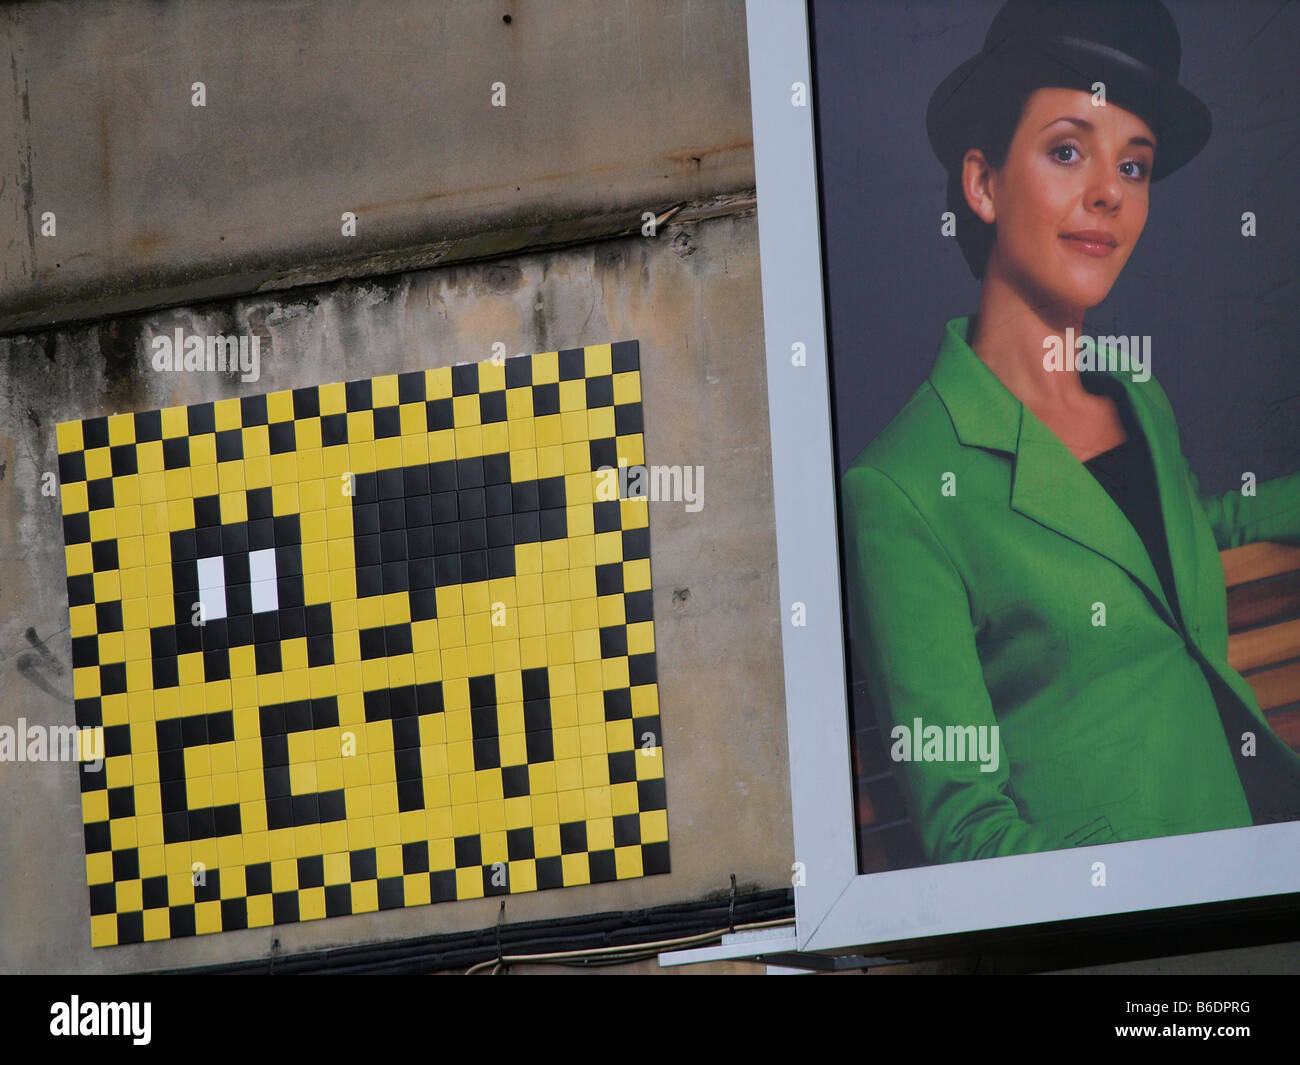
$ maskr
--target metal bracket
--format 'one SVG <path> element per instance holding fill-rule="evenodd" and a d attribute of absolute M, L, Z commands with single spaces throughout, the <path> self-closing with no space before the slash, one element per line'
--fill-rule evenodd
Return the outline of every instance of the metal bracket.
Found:
<path fill-rule="evenodd" d="M 657 958 L 661 968 L 723 960 L 748 960 L 786 968 L 820 972 L 844 971 L 900 963 L 895 959 L 862 956 L 854 954 L 832 955 L 798 951 L 794 925 L 781 927 L 723 934 L 721 945 L 660 953 Z"/>

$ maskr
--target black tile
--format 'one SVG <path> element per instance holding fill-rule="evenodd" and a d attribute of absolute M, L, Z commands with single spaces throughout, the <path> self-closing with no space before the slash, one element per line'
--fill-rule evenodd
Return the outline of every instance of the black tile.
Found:
<path fill-rule="evenodd" d="M 559 377 L 561 381 L 579 379 L 585 376 L 585 351 L 581 348 L 562 349 L 558 353 L 558 359 Z"/>
<path fill-rule="evenodd" d="M 60 483 L 65 485 L 80 482 L 86 480 L 86 472 L 83 450 L 64 454 L 59 456 L 58 463 Z"/>
<path fill-rule="evenodd" d="M 116 890 L 115 883 L 110 883 L 90 885 L 90 914 L 94 916 L 114 913 L 116 909 Z"/>
<path fill-rule="evenodd" d="M 240 402 L 241 408 L 241 423 L 243 427 L 251 427 L 264 425 L 268 423 L 267 403 L 265 393 L 253 396 L 242 397 Z"/>
<path fill-rule="evenodd" d="M 171 938 L 182 938 L 196 935 L 195 909 L 192 903 L 169 907 L 169 930 Z"/>
<path fill-rule="evenodd" d="M 83 445 L 85 449 L 89 449 L 109 446 L 109 440 L 107 422 L 107 417 L 97 417 L 99 418 L 86 419 L 83 423 Z"/>
<path fill-rule="evenodd" d="M 345 383 L 346 408 L 348 412 L 370 410 L 373 404 L 372 395 L 372 383 L 370 379 L 353 381 Z"/>
<path fill-rule="evenodd" d="M 350 915 L 352 911 L 351 902 L 351 890 L 349 884 L 326 886 L 325 891 L 326 915 L 330 917 Z"/>
<path fill-rule="evenodd" d="M 191 405 L 187 410 L 188 424 L 188 435 L 192 437 L 197 435 L 215 432 L 214 404 L 210 402 Z"/>
<path fill-rule="evenodd" d="M 245 898 L 230 898 L 221 900 L 221 929 L 225 931 L 243 929 L 248 928 L 247 902 Z"/>
<path fill-rule="evenodd" d="M 484 424 L 500 423 L 507 420 L 508 411 L 505 392 L 498 390 L 483 393 L 479 396 L 480 414 L 480 421 Z"/>
<path fill-rule="evenodd" d="M 347 416 L 343 413 L 336 413 L 321 417 L 321 432 L 322 446 L 334 446 L 348 443 Z"/>
<path fill-rule="evenodd" d="M 566 507 L 567 501 L 563 477 L 542 478 L 538 481 L 539 497 L 539 506 L 542 510 Z"/>
<path fill-rule="evenodd" d="M 346 814 L 344 793 L 341 788 L 320 793 L 319 800 L 320 819 L 322 823 L 328 823 L 346 820 Z"/>
<path fill-rule="evenodd" d="M 397 406 L 375 408 L 373 417 L 374 425 L 374 436 L 376 440 L 401 436 L 400 410 Z"/>
<path fill-rule="evenodd" d="M 617 879 L 616 864 L 613 849 L 591 852 L 588 857 L 591 883 L 610 882 Z"/>
<path fill-rule="evenodd" d="M 460 516 L 458 497 L 458 493 L 454 491 L 434 493 L 431 497 L 432 520 L 435 525 L 459 520 Z"/>
<path fill-rule="evenodd" d="M 251 864 L 246 867 L 245 872 L 246 891 L 249 896 L 270 894 L 272 889 L 272 879 L 271 866 L 269 862 Z"/>
<path fill-rule="evenodd" d="M 540 890 L 563 887 L 563 872 L 562 859 L 558 856 L 551 856 L 536 860 L 536 871 L 537 885 Z"/>
<path fill-rule="evenodd" d="M 615 531 L 621 529 L 621 504 L 615 500 L 597 501 L 592 504 L 594 531 L 597 533 Z"/>
<path fill-rule="evenodd" d="M 157 410 L 136 412 L 134 418 L 135 440 L 137 444 L 146 442 L 157 441 L 161 439 L 161 411 Z"/>
<path fill-rule="evenodd" d="M 118 944 L 142 943 L 144 939 L 142 911 L 117 914 L 117 940 Z"/>
<path fill-rule="evenodd" d="M 560 410 L 559 403 L 559 388 L 558 383 L 539 384 L 532 387 L 534 416 L 538 417 L 548 415 L 558 414 Z"/>
<path fill-rule="evenodd" d="M 429 871 L 429 863 L 428 844 L 424 841 L 403 844 L 403 874 L 411 874 Z"/>
<path fill-rule="evenodd" d="M 378 905 L 380 910 L 393 909 L 404 906 L 404 884 L 401 877 L 382 878 L 378 882 Z"/>
<path fill-rule="evenodd" d="M 505 376 L 507 388 L 512 388 L 528 386 L 532 385 L 532 356 L 519 356 L 505 359 Z"/>
<path fill-rule="evenodd" d="M 275 893 L 272 896 L 273 904 L 273 920 L 275 924 L 299 922 L 299 900 L 296 890 L 287 892 Z"/>
<path fill-rule="evenodd" d="M 136 848 L 128 848 L 112 852 L 112 860 L 113 880 L 119 881 L 139 879 L 139 869 L 138 852 Z"/>
<path fill-rule="evenodd" d="M 482 456 L 484 485 L 508 485 L 511 480 L 510 462 L 508 453 L 498 453 Z"/>
<path fill-rule="evenodd" d="M 490 517 L 495 516 L 510 515 L 514 509 L 512 486 L 507 483 L 489 483 L 485 488 L 485 505 L 486 515 Z"/>
<path fill-rule="evenodd" d="M 88 510 L 109 509 L 114 506 L 114 498 L 112 478 L 103 478 L 89 481 L 87 486 Z"/>
<path fill-rule="evenodd" d="M 201 529 L 221 526 L 220 499 L 214 495 L 195 498 L 193 503 L 195 527 Z"/>
<path fill-rule="evenodd" d="M 618 468 L 618 453 L 617 442 L 612 438 L 603 438 L 590 441 L 589 448 L 591 467 L 594 470 Z M 608 491 L 612 489 L 604 489 Z"/>
<path fill-rule="evenodd" d="M 411 588 L 411 622 L 425 622 L 438 616 L 438 597 L 432 588 Z M 428 558 L 423 560 L 428 563 Z M 414 562 L 411 568 L 415 568 Z"/>
<path fill-rule="evenodd" d="M 72 653 L 72 664 L 74 668 L 81 668 L 98 665 L 98 638 L 94 635 L 78 637 L 73 637 L 71 641 Z"/>
<path fill-rule="evenodd" d="M 456 868 L 472 868 L 482 864 L 481 842 L 480 837 L 475 835 L 460 837 L 456 837 L 454 841 L 454 849 Z"/>
<path fill-rule="evenodd" d="M 627 655 L 627 634 L 625 625 L 606 626 L 600 629 L 600 645 L 602 658 L 613 658 Z"/>
<path fill-rule="evenodd" d="M 376 853 L 374 847 L 350 852 L 350 880 L 356 882 L 376 878 Z"/>
<path fill-rule="evenodd" d="M 102 695 L 111 695 L 126 693 L 126 674 L 124 662 L 100 665 L 100 686 Z"/>
<path fill-rule="evenodd" d="M 617 435 L 626 435 L 644 432 L 643 416 L 641 403 L 615 405 L 615 430 Z"/>
<path fill-rule="evenodd" d="M 629 679 L 630 685 L 640 685 L 656 683 L 657 677 L 657 672 L 654 652 L 637 655 L 630 655 L 628 661 Z"/>
<path fill-rule="evenodd" d="M 237 429 L 220 431 L 216 435 L 216 452 L 218 462 L 240 460 L 243 456 L 242 430 Z"/>
<path fill-rule="evenodd" d="M 454 428 L 455 423 L 452 399 L 440 399 L 426 402 L 426 423 L 428 432 L 432 432 Z"/>
<path fill-rule="evenodd" d="M 590 409 L 613 405 L 612 375 L 602 375 L 596 377 L 588 378 L 586 382 L 586 405 Z"/>
<path fill-rule="evenodd" d="M 586 823 L 582 821 L 577 821 L 560 824 L 560 837 L 561 851 L 565 854 L 582 852 L 587 849 Z"/>
<path fill-rule="evenodd" d="M 459 396 L 476 394 L 479 390 L 479 384 L 478 367 L 476 363 L 469 363 L 452 366 L 452 374 L 453 396 Z"/>
<path fill-rule="evenodd" d="M 295 449 L 296 436 L 293 421 L 284 421 L 270 424 L 268 433 L 269 439 L 269 449 L 271 454 L 289 453 Z"/>
<path fill-rule="evenodd" d="M 485 473 L 484 460 L 480 455 L 456 460 L 456 469 L 457 487 L 460 491 L 461 499 L 465 499 L 466 489 L 482 488 L 485 483 Z"/>
<path fill-rule="evenodd" d="M 425 401 L 426 393 L 425 375 L 423 371 L 417 371 L 398 374 L 398 389 L 399 403 L 404 404 Z"/>
<path fill-rule="evenodd" d="M 319 402 L 319 391 L 316 386 L 299 387 L 293 390 L 293 397 L 294 419 L 300 419 L 318 417 L 320 413 Z"/>
<path fill-rule="evenodd" d="M 116 477 L 133 475 L 138 472 L 136 450 L 134 443 L 114 446 L 110 450 L 110 459 L 112 475 Z"/>
<path fill-rule="evenodd" d="M 617 342 L 611 345 L 611 354 L 612 372 L 617 373 L 627 372 L 639 369 L 639 345 L 636 340 Z"/>

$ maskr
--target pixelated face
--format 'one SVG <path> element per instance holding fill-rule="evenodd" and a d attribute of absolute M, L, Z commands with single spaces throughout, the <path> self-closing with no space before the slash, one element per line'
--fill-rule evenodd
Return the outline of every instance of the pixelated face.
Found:
<path fill-rule="evenodd" d="M 625 342 L 61 424 L 58 429 L 77 724 L 103 730 L 104 767 L 81 772 L 93 944 L 132 942 L 644 875 L 669 869 L 645 500 L 620 500 L 600 468 L 644 462 L 637 344 Z"/>

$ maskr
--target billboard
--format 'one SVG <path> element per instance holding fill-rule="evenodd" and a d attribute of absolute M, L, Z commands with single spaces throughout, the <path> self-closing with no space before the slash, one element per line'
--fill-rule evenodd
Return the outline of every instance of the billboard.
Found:
<path fill-rule="evenodd" d="M 1300 891 L 1300 603 L 1293 574 L 1300 561 L 1300 381 L 1285 324 L 1296 275 L 1291 181 L 1272 131 L 1295 121 L 1299 104 L 1288 58 L 1300 39 L 1300 17 L 1290 8 L 1162 3 L 809 3 L 784 12 L 751 4 L 749 29 L 794 806 L 799 947 L 811 950 Z"/>

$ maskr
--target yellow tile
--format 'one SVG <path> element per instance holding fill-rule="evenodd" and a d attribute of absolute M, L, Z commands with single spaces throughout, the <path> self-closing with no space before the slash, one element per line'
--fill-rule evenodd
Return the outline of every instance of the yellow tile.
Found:
<path fill-rule="evenodd" d="M 283 390 L 267 394 L 267 402 L 268 422 L 273 423 L 293 420 L 293 399 L 291 390 Z"/>
<path fill-rule="evenodd" d="M 83 449 L 84 441 L 81 421 L 70 421 L 56 424 L 56 433 L 57 449 L 59 454 L 64 454 Z"/>
<path fill-rule="evenodd" d="M 641 846 L 628 846 L 615 848 L 615 866 L 617 879 L 641 878 L 644 874 Z"/>
<path fill-rule="evenodd" d="M 66 515 L 86 512 L 88 508 L 87 486 L 85 481 L 61 485 L 61 493 L 62 513 Z"/>
<path fill-rule="evenodd" d="M 590 882 L 590 872 L 585 854 L 567 854 L 562 856 L 562 878 L 565 886 L 582 885 Z"/>
<path fill-rule="evenodd" d="M 241 432 L 241 440 L 245 459 L 269 457 L 270 453 L 269 440 L 269 429 L 267 425 L 258 425 L 243 428 Z"/>
<path fill-rule="evenodd" d="M 213 418 L 216 431 L 223 431 L 238 428 L 241 421 L 241 408 L 240 401 L 236 398 L 229 398 L 213 402 Z"/>
<path fill-rule="evenodd" d="M 639 402 L 641 398 L 639 371 L 629 371 L 613 375 L 613 383 L 614 403 L 618 405 Z"/>
<path fill-rule="evenodd" d="M 191 468 L 191 492 L 196 497 L 207 496 L 217 494 L 220 490 L 220 484 L 217 467 L 213 465 L 197 467 Z"/>

